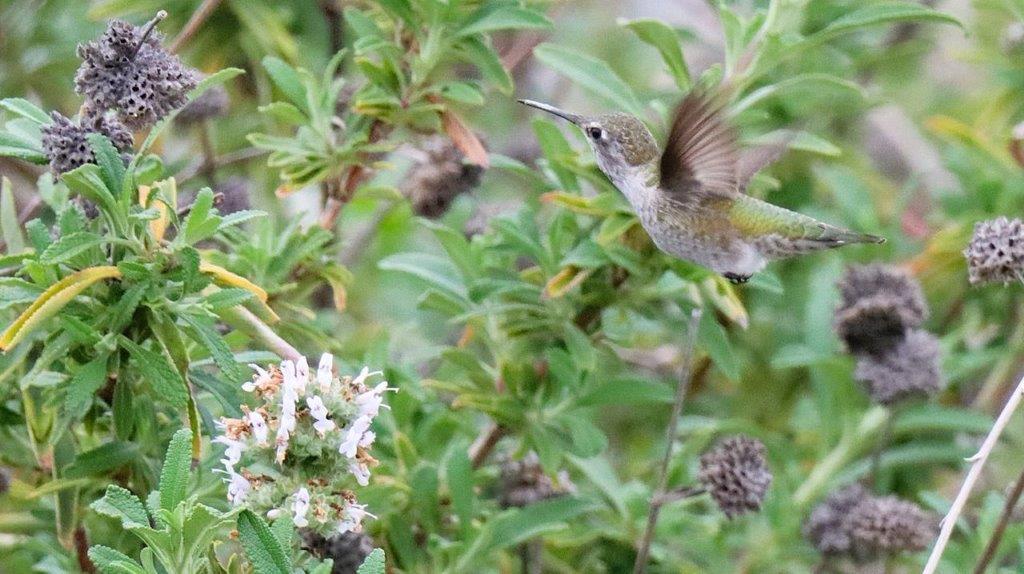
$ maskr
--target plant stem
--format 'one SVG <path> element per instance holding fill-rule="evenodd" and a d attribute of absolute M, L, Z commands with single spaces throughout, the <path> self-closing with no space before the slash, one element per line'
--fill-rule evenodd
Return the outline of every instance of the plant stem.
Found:
<path fill-rule="evenodd" d="M 501 438 L 507 433 L 507 429 L 491 421 L 481 432 L 469 448 L 469 457 L 471 462 L 472 468 L 476 469 L 480 467 Z"/>
<path fill-rule="evenodd" d="M 167 17 L 168 13 L 164 10 L 159 10 L 156 14 L 143 28 L 141 32 L 140 39 L 129 60 L 133 60 L 158 24 Z"/>
<path fill-rule="evenodd" d="M 216 186 L 216 155 L 209 123 L 207 119 L 203 119 L 198 126 L 198 133 L 203 155 L 202 164 L 200 170 L 210 186 Z"/>
<path fill-rule="evenodd" d="M 190 40 L 212 14 L 222 1 L 220 0 L 205 0 L 194 12 L 184 27 L 174 39 L 168 49 L 172 53 L 177 52 L 186 43 Z"/>
<path fill-rule="evenodd" d="M 891 439 L 892 430 L 895 413 L 890 412 L 885 422 L 872 453 L 870 474 L 872 484 L 876 490 L 879 489 L 881 456 Z"/>
<path fill-rule="evenodd" d="M 519 550 L 522 563 L 522 574 L 542 574 L 543 570 L 543 542 L 541 538 L 533 538 L 521 544 Z"/>
<path fill-rule="evenodd" d="M 646 571 L 649 553 L 660 511 L 665 501 L 669 468 L 672 457 L 678 429 L 678 423 L 690 384 L 692 365 L 698 329 L 703 311 L 698 306 L 691 314 L 681 356 L 682 362 L 674 401 L 666 431 L 666 447 L 657 478 L 657 486 L 652 496 L 648 518 L 645 530 L 638 546 L 638 550 L 633 570 L 634 574 L 642 574 Z"/>
<path fill-rule="evenodd" d="M 968 460 L 972 465 L 949 511 L 943 519 L 939 536 L 926 564 L 923 574 L 934 574 L 957 521 L 966 503 L 972 489 L 979 477 L 983 467 L 998 440 L 1024 395 L 1024 378 L 1022 378 L 1008 399 L 1000 414 L 982 444 L 978 452 Z"/>
<path fill-rule="evenodd" d="M 1023 469 L 1006 501 L 1003 511 L 988 543 L 977 565 L 974 570 L 974 574 L 983 574 L 994 557 L 1003 536 L 1006 528 L 1024 490 L 1024 471 Z"/>
<path fill-rule="evenodd" d="M 815 498 L 833 476 L 852 458 L 862 451 L 865 440 L 876 433 L 884 423 L 889 414 L 887 410 L 880 406 L 876 406 L 866 412 L 854 431 L 845 435 L 827 456 L 818 463 L 804 482 L 795 492 L 793 498 L 793 504 L 798 508 L 802 508 Z"/>
<path fill-rule="evenodd" d="M 89 545 L 87 534 L 83 526 L 79 526 L 74 533 L 74 543 L 78 565 L 82 572 L 89 573 L 94 573 L 97 571 L 95 566 L 88 555 Z"/>
<path fill-rule="evenodd" d="M 243 307 L 236 307 L 219 310 L 218 314 L 225 323 L 248 334 L 255 339 L 262 343 L 270 350 L 279 355 L 282 359 L 295 361 L 303 357 L 301 353 L 276 333 L 253 313 Z"/>

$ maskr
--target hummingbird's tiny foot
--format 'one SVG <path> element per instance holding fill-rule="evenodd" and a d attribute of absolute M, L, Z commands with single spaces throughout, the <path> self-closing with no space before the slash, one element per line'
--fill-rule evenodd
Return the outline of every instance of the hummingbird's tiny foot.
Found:
<path fill-rule="evenodd" d="M 752 275 L 742 275 L 734 273 L 723 273 L 723 277 L 730 281 L 730 283 L 737 285 L 747 283 L 751 279 Z"/>

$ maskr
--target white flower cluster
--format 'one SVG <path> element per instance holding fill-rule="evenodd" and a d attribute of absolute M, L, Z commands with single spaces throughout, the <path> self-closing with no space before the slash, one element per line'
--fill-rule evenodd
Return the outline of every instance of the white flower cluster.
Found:
<path fill-rule="evenodd" d="M 251 364 L 255 372 L 252 380 L 242 385 L 243 390 L 256 396 L 263 403 L 254 409 L 242 405 L 243 418 L 222 418 L 217 424 L 222 433 L 212 441 L 225 446 L 222 462 L 228 485 L 228 499 L 234 505 L 244 505 L 274 518 L 289 510 L 295 525 L 300 528 L 309 527 L 326 534 L 359 531 L 364 517 L 371 516 L 345 485 L 350 474 L 361 487 L 369 483 L 370 469 L 378 463 L 368 452 L 376 437 L 369 427 L 382 408 L 384 392 L 392 390 L 384 380 L 371 387 L 366 383 L 370 378 L 383 374 L 365 368 L 355 377 L 336 377 L 333 371 L 333 356 L 324 353 L 313 376 L 305 358 L 264 368 Z"/>

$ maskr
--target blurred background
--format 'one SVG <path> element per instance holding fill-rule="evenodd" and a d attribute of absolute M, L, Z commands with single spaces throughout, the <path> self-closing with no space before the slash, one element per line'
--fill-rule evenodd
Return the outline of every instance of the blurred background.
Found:
<path fill-rule="evenodd" d="M 898 22 L 859 30 L 780 61 L 739 95 L 734 118 L 747 145 L 777 129 L 799 129 L 806 133 L 780 161 L 755 179 L 748 193 L 828 222 L 887 237 L 884 246 L 855 247 L 773 264 L 763 278 L 746 287 L 724 287 L 717 320 L 702 340 L 671 477 L 678 483 L 695 474 L 698 456 L 722 433 L 744 432 L 764 440 L 775 479 L 763 513 L 732 522 L 707 511 L 711 503 L 696 501 L 666 510 L 657 535 L 661 572 L 811 572 L 823 563 L 800 529 L 814 504 L 833 489 L 873 474 L 872 489 L 903 497 L 941 515 L 958 487 L 964 464 L 1024 369 L 1021 285 L 970 287 L 963 252 L 976 222 L 1002 215 L 1020 216 L 1024 202 L 1024 108 L 1024 3 L 1014 0 L 950 0 L 919 3 L 959 20 Z M 401 144 L 345 207 L 336 226 L 339 260 L 353 272 L 343 313 L 321 304 L 287 325 L 283 334 L 309 353 L 319 345 L 348 357 L 383 357 L 406 381 L 460 376 L 446 352 L 466 336 L 463 322 L 423 306 L 423 277 L 405 272 L 396 255 L 444 254 L 433 232 L 419 219 L 426 214 L 484 246 L 494 246 L 492 222 L 542 212 L 550 222 L 552 206 L 541 197 L 557 188 L 558 158 L 540 145 L 539 131 L 558 129 L 572 148 L 572 162 L 594 172 L 582 135 L 515 103 L 515 98 L 532 98 L 585 114 L 617 109 L 601 74 L 585 81 L 533 53 L 542 42 L 569 48 L 602 63 L 638 97 L 644 116 L 658 140 L 664 139 L 668 109 L 683 95 L 656 48 L 639 40 L 629 23 L 653 18 L 675 29 L 692 79 L 725 60 L 729 33 L 765 10 L 769 2 L 684 0 L 586 1 L 536 3 L 555 24 L 548 30 L 495 32 L 493 46 L 514 80 L 514 94 L 487 91 L 483 105 L 464 105 L 458 112 L 497 161 L 445 208 L 428 212 L 412 195 L 394 196 L 381 188 L 402 188 L 428 147 L 427 137 L 410 131 L 392 136 Z M 218 169 L 217 179 L 242 178 L 248 203 L 273 215 L 255 234 L 317 222 L 322 194 L 315 184 L 282 195 L 279 175 L 245 137 L 252 132 L 289 133 L 257 108 L 274 100 L 274 89 L 260 61 L 269 54 L 319 75 L 336 49 L 352 45 L 352 30 L 341 21 L 345 6 L 370 7 L 374 2 L 224 0 L 178 51 L 186 62 L 207 74 L 231 65 L 247 71 L 227 85 L 230 112 L 207 126 L 215 153 L 233 159 Z M 632 564 L 631 541 L 641 527 L 670 407 L 662 390 L 648 398 L 632 396 L 627 385 L 619 400 L 602 399 L 592 413 L 608 445 L 596 458 L 570 456 L 548 474 L 566 470 L 581 494 L 602 498 L 602 504 L 547 536 L 549 571 L 622 572 Z M 840 280 L 847 265 L 879 261 L 903 268 L 921 283 L 931 314 L 924 327 L 941 339 L 944 390 L 931 400 L 890 409 L 891 425 L 874 421 L 875 407 L 853 377 L 854 363 L 832 330 Z M 172 39 L 202 2 L 198 0 L 0 0 L 0 96 L 23 96 L 45 109 L 72 115 L 81 103 L 73 91 L 76 45 L 99 36 L 110 17 L 141 23 L 161 8 L 170 14 L 160 28 Z M 674 384 L 682 320 L 661 320 L 640 298 L 631 309 L 604 308 L 601 332 L 617 379 Z M 947 557 L 948 572 L 968 572 L 986 542 L 1021 463 L 1024 422 L 1017 418 L 997 450 Z M 185 195 L 211 183 L 201 173 L 199 129 L 177 125 L 157 147 Z M 783 26 L 809 34 L 871 2 L 856 0 L 779 1 Z M 425 386 L 409 393 L 422 403 L 435 402 L 457 413 L 441 436 L 469 440 L 486 419 L 452 400 L 451 388 Z M 13 179 L 19 210 L 31 214 L 40 169 L 3 157 L 0 174 Z M 1006 572 L 1022 571 L 1024 525 L 1014 520 L 1000 555 Z M 911 554 L 888 564 L 891 572 L 916 571 L 923 556 Z M 511 438 L 496 450 L 512 457 L 530 449 Z M 602 187 L 584 178 L 578 194 L 592 198 Z M 386 538 L 390 523 L 383 520 L 369 531 Z M 516 571 L 511 558 L 499 570 Z M 340 75 L 355 73 L 347 62 Z"/>

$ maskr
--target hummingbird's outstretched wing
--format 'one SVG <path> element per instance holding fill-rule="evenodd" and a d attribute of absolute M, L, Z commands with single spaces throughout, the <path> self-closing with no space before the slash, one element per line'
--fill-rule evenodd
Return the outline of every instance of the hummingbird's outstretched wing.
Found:
<path fill-rule="evenodd" d="M 728 124 L 722 110 L 721 97 L 695 88 L 690 92 L 676 108 L 669 135 L 660 162 L 660 185 L 668 194 L 690 195 L 699 194 L 723 197 L 735 197 L 739 192 L 737 173 L 737 138 L 735 130 Z"/>

